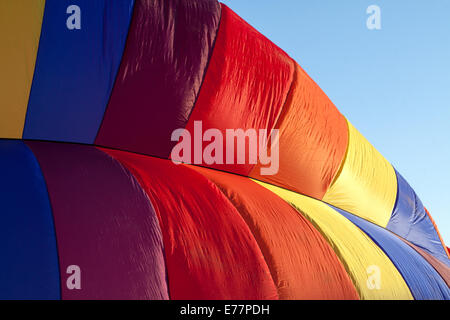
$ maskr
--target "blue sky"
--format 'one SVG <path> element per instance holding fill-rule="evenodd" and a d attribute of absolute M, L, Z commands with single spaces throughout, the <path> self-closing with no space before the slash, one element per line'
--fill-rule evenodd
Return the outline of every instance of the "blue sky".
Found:
<path fill-rule="evenodd" d="M 302 66 L 327 94 L 340 110 L 391 163 L 398 169 L 416 191 L 434 218 L 446 243 L 450 245 L 449 183 L 450 175 L 450 0 L 418 0 L 414 1 L 398 0 L 348 0 L 344 1 L 328 0 L 311 1 L 307 0 L 224 0 L 223 2 L 284 50 Z M 367 15 L 366 10 L 369 5 L 378 5 L 381 9 L 381 30 L 368 30 L 366 26 Z"/>

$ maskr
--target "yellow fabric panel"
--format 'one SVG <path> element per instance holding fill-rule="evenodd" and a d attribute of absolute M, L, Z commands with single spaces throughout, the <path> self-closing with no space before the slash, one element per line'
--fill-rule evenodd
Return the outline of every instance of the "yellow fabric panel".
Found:
<path fill-rule="evenodd" d="M 323 202 L 268 184 L 261 182 L 255 181 L 275 193 L 293 206 L 309 220 L 317 228 L 332 247 L 345 267 L 356 288 L 361 299 L 366 299 L 373 300 L 378 299 L 413 300 L 412 295 L 407 285 L 399 272 L 391 261 L 385 254 L 367 235 L 351 222 L 343 216 Z M 368 284 L 372 279 L 373 266 L 379 267 L 380 285 L 379 289 L 370 289 Z"/>
<path fill-rule="evenodd" d="M 2 0 L 0 3 L 0 39 L 1 43 L 0 58 L 0 138 L 21 138 L 23 130 L 27 108 L 28 100 L 31 87 L 38 48 L 45 3 L 45 0 Z"/>
<path fill-rule="evenodd" d="M 323 198 L 323 201 L 363 218 L 383 227 L 386 227 L 390 219 L 395 204 L 397 193 L 397 180 L 394 168 L 364 137 L 351 123 L 347 121 L 349 128 L 349 143 L 346 156 L 339 172 L 335 180 Z"/>

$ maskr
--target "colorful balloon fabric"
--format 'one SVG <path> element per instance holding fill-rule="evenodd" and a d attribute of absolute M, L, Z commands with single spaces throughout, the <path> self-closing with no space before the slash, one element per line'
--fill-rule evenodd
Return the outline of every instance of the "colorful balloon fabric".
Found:
<path fill-rule="evenodd" d="M 450 299 L 450 258 L 433 219 L 409 184 L 336 108 L 326 95 L 294 60 L 225 5 L 213 0 L 33 0 L 5 0 L 0 2 L 0 227 L 0 299 L 424 299 Z M 237 163 L 175 164 L 170 153 L 177 142 L 171 138 L 175 129 L 185 129 L 193 135 L 200 120 L 204 130 L 213 129 L 225 136 L 228 129 L 279 129 L 279 168 L 273 176 L 260 173 L 264 163 Z M 224 143 L 220 150 L 237 158 L 243 154 Z M 81 287 L 73 287 L 72 269 L 80 271 Z"/>

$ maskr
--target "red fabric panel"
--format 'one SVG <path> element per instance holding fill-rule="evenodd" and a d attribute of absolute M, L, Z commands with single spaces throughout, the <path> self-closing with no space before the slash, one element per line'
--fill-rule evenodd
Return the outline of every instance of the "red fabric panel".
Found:
<path fill-rule="evenodd" d="M 220 6 L 216 0 L 140 0 L 135 3 L 134 12 L 122 61 L 105 115 L 95 143 L 100 145 L 167 158 L 173 145 L 171 134 L 174 129 L 185 126 L 198 94 L 212 50 L 220 18 Z"/>
<path fill-rule="evenodd" d="M 286 99 L 292 80 L 294 68 L 294 63 L 283 51 L 249 25 L 226 6 L 222 4 L 222 15 L 214 49 L 200 93 L 186 128 L 193 134 L 194 121 L 202 121 L 203 131 L 212 128 L 217 128 L 225 135 L 225 129 L 273 129 Z M 243 165 L 236 164 L 236 147 L 234 164 L 214 164 L 209 166 L 227 171 L 247 175 L 254 165 L 250 164 Z M 248 160 L 248 149 L 246 153 Z"/>
<path fill-rule="evenodd" d="M 61 275 L 62 299 L 168 299 L 168 287 L 166 281 L 166 271 L 163 253 L 162 235 L 156 214 L 148 198 L 135 179 L 120 163 L 94 147 L 71 144 L 40 142 L 27 142 L 38 160 L 46 181 L 54 217 Z M 81 289 L 68 289 L 66 282 L 69 276 L 66 272 L 69 265 L 78 265 L 81 270 Z"/>
<path fill-rule="evenodd" d="M 416 250 L 428 263 L 432 265 L 435 270 L 436 270 L 446 283 L 449 287 L 450 285 L 450 268 L 448 267 L 441 261 L 429 253 L 419 247 L 400 237 L 399 238 Z"/>
<path fill-rule="evenodd" d="M 215 185 L 198 173 L 187 167 L 173 164 L 170 160 L 165 160 L 119 151 L 102 149 L 123 163 L 136 177 L 149 196 L 159 217 L 163 234 L 169 282 L 170 299 L 278 299 L 277 291 L 264 258 L 251 232 L 236 209 Z"/>
<path fill-rule="evenodd" d="M 190 166 L 215 183 L 234 205 L 247 223 L 256 239 L 267 262 L 273 278 L 277 286 L 280 299 L 359 299 L 358 293 L 341 262 L 327 242 L 311 223 L 295 210 L 292 206 L 270 191 L 247 178 L 214 170 Z"/>
<path fill-rule="evenodd" d="M 321 200 L 337 173 L 345 155 L 348 142 L 348 127 L 345 119 L 326 95 L 297 63 L 296 70 L 292 87 L 285 106 L 276 125 L 279 130 L 279 172 L 274 175 L 260 175 L 261 165 L 255 166 L 249 176 Z"/>

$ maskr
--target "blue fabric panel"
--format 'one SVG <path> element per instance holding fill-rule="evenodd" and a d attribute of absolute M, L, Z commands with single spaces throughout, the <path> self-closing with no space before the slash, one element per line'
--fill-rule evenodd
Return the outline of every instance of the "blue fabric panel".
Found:
<path fill-rule="evenodd" d="M 0 268 L 0 299 L 60 299 L 60 283 L 57 248 L 52 213 L 45 181 L 37 161 L 30 149 L 21 140 L 0 140 L 0 255 L 1 259 Z"/>
<path fill-rule="evenodd" d="M 133 10 L 134 0 L 122 0 L 118 1 L 102 0 L 46 0 L 41 36 L 23 136 L 24 138 L 85 143 L 93 143 L 102 120 L 114 83 L 124 49 Z M 80 29 L 68 29 L 67 22 L 72 26 L 76 21 L 70 19 L 75 11 L 67 10 L 72 4 L 80 8 Z"/>
<path fill-rule="evenodd" d="M 450 261 L 431 220 L 427 214 L 421 201 L 405 179 L 396 171 L 398 186 L 397 200 L 390 220 L 386 228 L 417 246 L 426 251 L 450 267 Z"/>
<path fill-rule="evenodd" d="M 360 218 L 340 209 L 332 207 L 352 222 L 368 235 L 385 253 L 393 263 L 401 274 L 410 289 L 413 296 L 416 300 L 420 300 L 431 299 L 435 300 L 450 299 L 450 290 L 443 279 L 431 265 L 416 251 L 391 232 L 366 220 Z"/>

